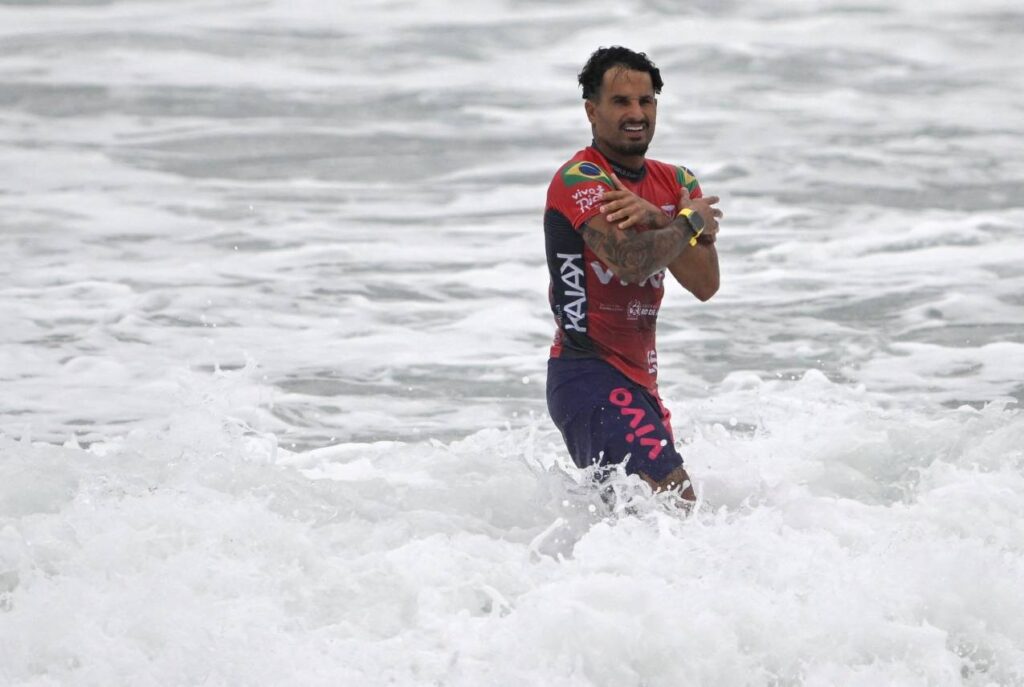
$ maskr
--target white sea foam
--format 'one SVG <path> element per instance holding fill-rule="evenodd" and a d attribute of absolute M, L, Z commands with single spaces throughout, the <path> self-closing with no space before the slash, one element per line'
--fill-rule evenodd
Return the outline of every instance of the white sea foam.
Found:
<path fill-rule="evenodd" d="M 292 454 L 236 423 L 230 401 L 245 372 L 199 384 L 187 408 L 160 426 L 86 449 L 4 441 L 4 676 L 12 684 L 84 682 L 356 684 L 401 683 L 710 684 L 780 683 L 1013 684 L 1020 676 L 1023 608 L 1016 590 L 1024 582 L 1022 512 L 1024 423 L 1017 412 L 994 406 L 928 415 L 884 409 L 866 393 L 830 383 L 816 372 L 795 383 L 729 379 L 703 406 L 681 402 L 682 416 L 746 410 L 740 431 L 722 423 L 687 422 L 686 452 L 707 504 L 688 520 L 646 496 L 636 481 L 618 485 L 632 512 L 610 513 L 581 476 L 567 471 L 555 436 L 535 422 L 519 430 L 484 430 L 453 443 L 373 441 Z"/>
<path fill-rule="evenodd" d="M 363 3 L 205 1 L 0 4 L 0 480 L 0 683 L 16 685 L 138 684 L 453 685 L 1024 685 L 1024 420 L 1018 405 L 1024 396 L 1024 156 L 1020 10 L 1000 0 L 938 5 L 917 0 L 859 5 L 817 1 L 679 5 L 652 0 L 534 5 L 506 2 Z M 619 42 L 650 52 L 665 74 L 653 157 L 693 167 L 707 192 L 723 196 L 722 290 L 706 305 L 670 289 L 659 320 L 660 384 L 703 506 L 688 518 L 632 478 L 613 477 L 609 500 L 570 464 L 544 409 L 544 366 L 552 329 L 540 221 L 546 184 L 559 163 L 589 141 L 574 75 L 592 48 Z"/>

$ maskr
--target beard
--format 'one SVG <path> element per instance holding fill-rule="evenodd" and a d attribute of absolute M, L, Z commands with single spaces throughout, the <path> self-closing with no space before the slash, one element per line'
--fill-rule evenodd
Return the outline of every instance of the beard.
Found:
<path fill-rule="evenodd" d="M 595 139 L 599 140 L 606 149 L 618 156 L 625 157 L 644 156 L 650 145 L 651 139 L 647 137 L 647 140 L 634 142 L 626 140 L 612 140 L 608 138 L 598 137 L 595 131 Z"/>
<path fill-rule="evenodd" d="M 610 149 L 616 153 L 625 157 L 640 156 L 645 155 L 650 145 L 650 141 L 643 141 L 634 143 L 625 143 L 621 144 L 608 142 L 607 144 Z"/>

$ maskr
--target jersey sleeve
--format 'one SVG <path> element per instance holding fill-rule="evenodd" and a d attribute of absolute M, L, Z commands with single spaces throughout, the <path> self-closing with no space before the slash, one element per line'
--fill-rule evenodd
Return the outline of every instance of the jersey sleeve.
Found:
<path fill-rule="evenodd" d="M 700 185 L 692 171 L 683 166 L 675 166 L 677 181 L 681 187 L 686 187 L 688 191 L 690 198 L 702 198 L 702 191 Z"/>
<path fill-rule="evenodd" d="M 567 163 L 555 176 L 549 188 L 548 205 L 565 216 L 574 229 L 579 229 L 586 221 L 599 213 L 599 207 L 605 191 L 614 189 L 614 185 L 608 172 L 596 163 L 588 161 L 580 161 Z"/>

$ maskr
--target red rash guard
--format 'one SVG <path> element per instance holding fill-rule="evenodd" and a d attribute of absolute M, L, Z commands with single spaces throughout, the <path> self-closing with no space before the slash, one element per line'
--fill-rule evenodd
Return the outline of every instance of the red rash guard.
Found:
<path fill-rule="evenodd" d="M 632 380 L 652 390 L 656 388 L 657 370 L 655 331 L 657 315 L 664 292 L 664 269 L 638 284 L 624 284 L 585 244 L 582 234 L 583 223 L 598 214 L 603 193 L 614 188 L 609 173 L 614 172 L 626 188 L 660 208 L 670 216 L 675 216 L 681 188 L 685 185 L 692 199 L 701 197 L 700 185 L 688 169 L 648 159 L 640 170 L 630 170 L 610 162 L 593 145 L 580 151 L 555 174 L 549 186 L 544 221 L 547 263 L 551 280 L 549 297 L 557 328 L 550 354 L 552 358 L 598 358 L 606 361 Z M 653 228 L 646 225 L 633 225 L 640 232 Z"/>

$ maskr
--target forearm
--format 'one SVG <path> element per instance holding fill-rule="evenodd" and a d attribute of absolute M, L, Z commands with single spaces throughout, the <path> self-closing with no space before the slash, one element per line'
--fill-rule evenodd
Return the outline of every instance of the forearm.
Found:
<path fill-rule="evenodd" d="M 653 274 L 667 267 L 681 256 L 692 249 L 689 244 L 692 233 L 686 220 L 678 218 L 665 228 L 641 232 L 612 228 L 602 232 L 587 226 L 584 231 L 584 237 L 591 249 L 603 257 L 617 277 L 628 283 L 638 283 Z"/>
<path fill-rule="evenodd" d="M 720 284 L 720 275 L 717 251 L 713 243 L 698 243 L 698 245 L 681 253 L 668 266 L 671 273 L 678 282 L 702 301 L 708 300 L 718 291 Z"/>

